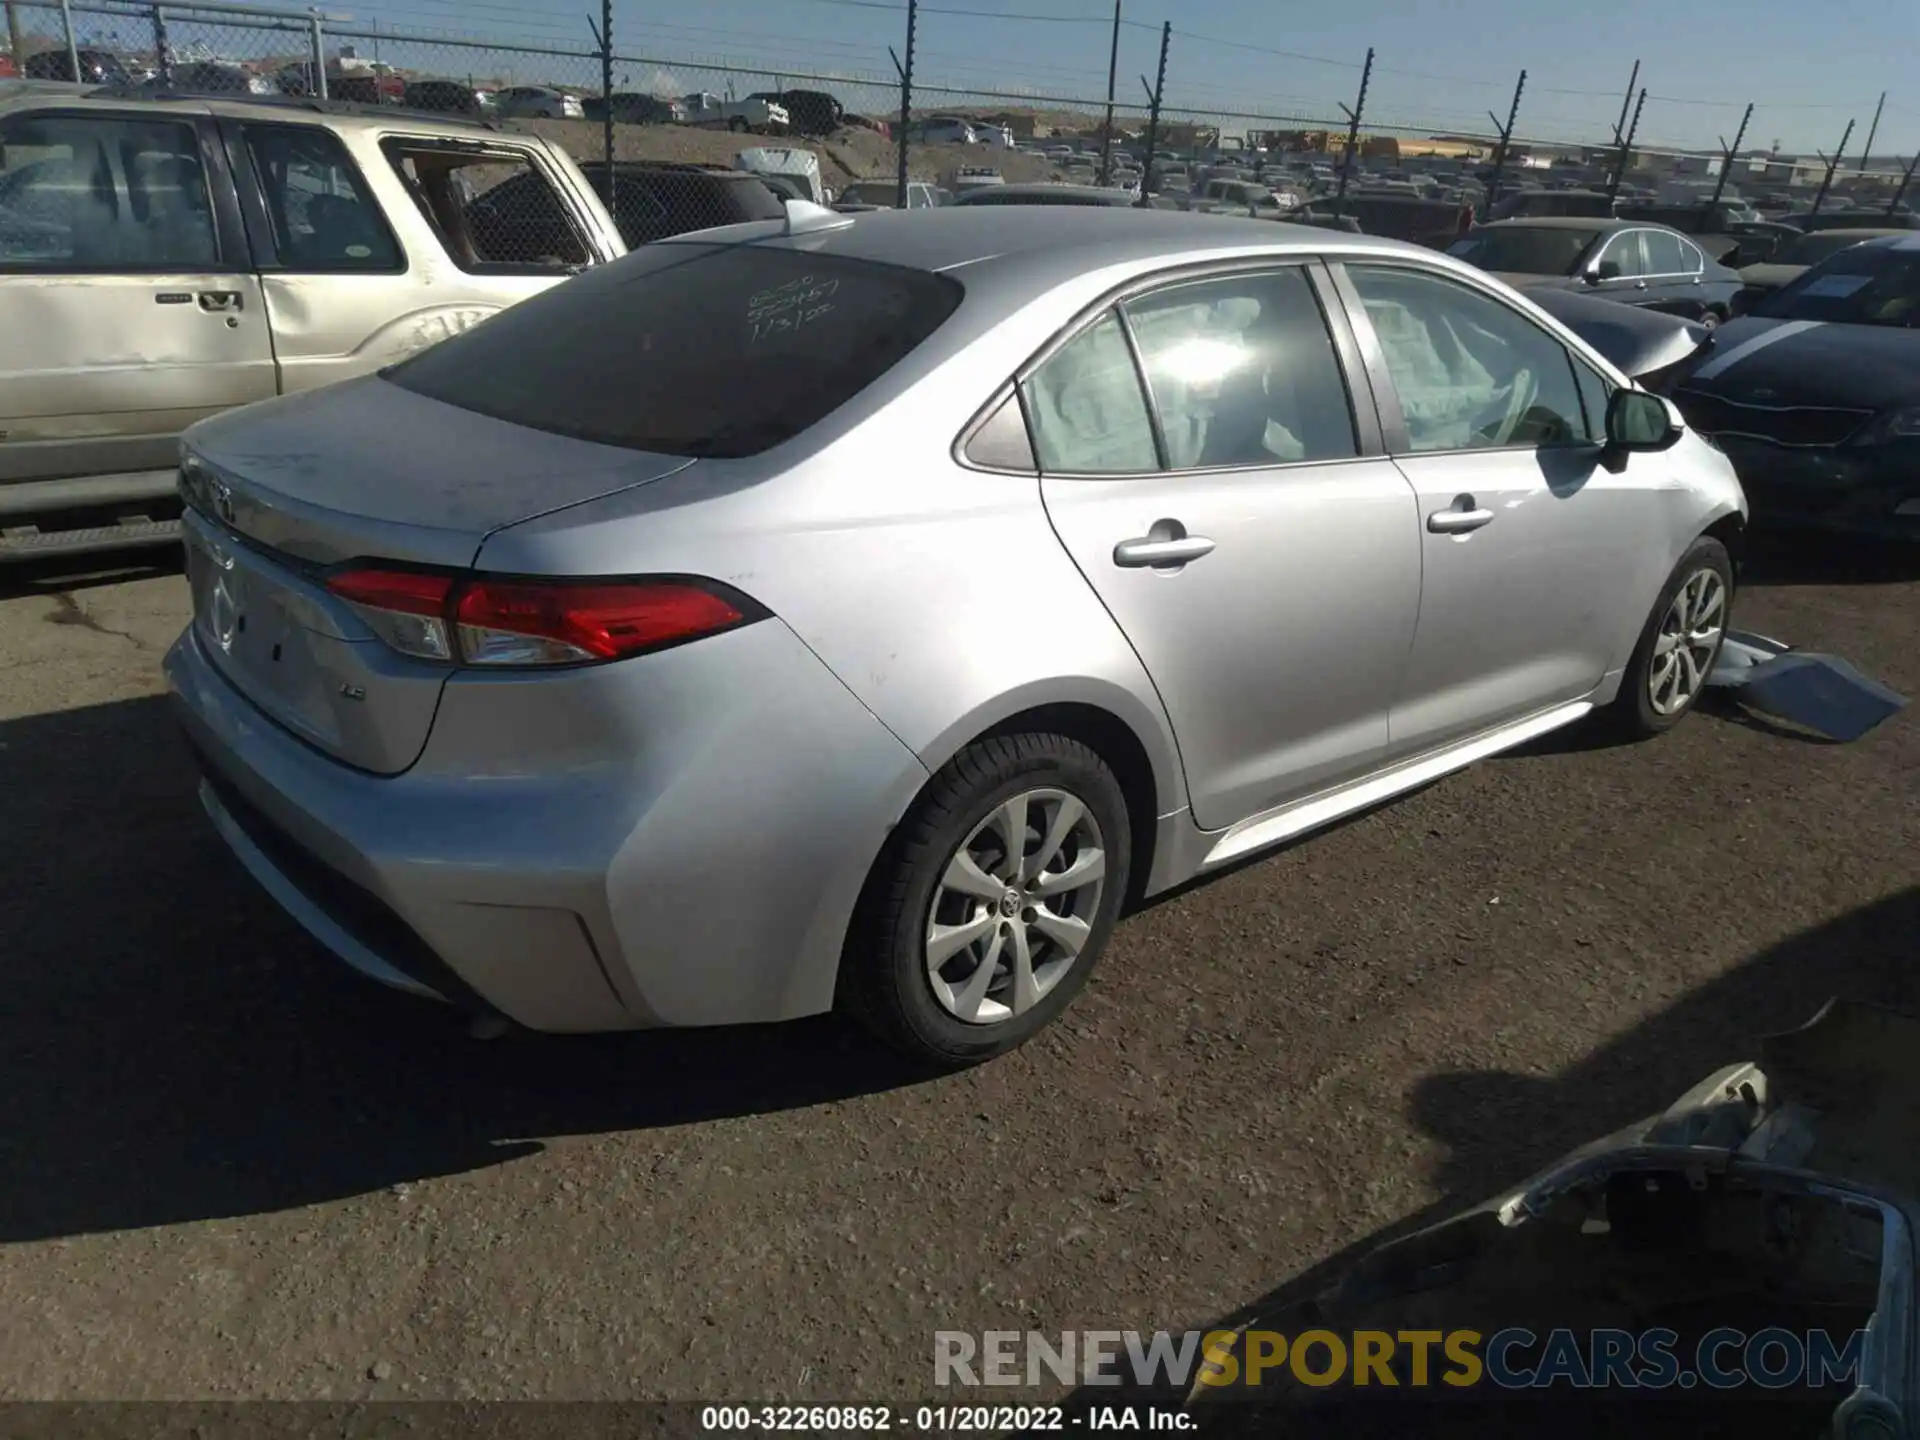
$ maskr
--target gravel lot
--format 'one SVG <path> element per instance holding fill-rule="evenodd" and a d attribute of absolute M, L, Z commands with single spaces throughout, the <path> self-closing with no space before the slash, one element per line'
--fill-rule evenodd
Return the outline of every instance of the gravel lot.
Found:
<path fill-rule="evenodd" d="M 187 611 L 177 572 L 91 584 L 72 572 L 0 582 L 0 938 L 0 1397 L 646 1397 L 853 1400 L 928 1397 L 934 1329 L 1186 1327 L 1223 1317 L 1356 1242 L 1519 1177 L 1536 1163 L 1655 1106 L 1834 993 L 1914 1006 L 1920 740 L 1908 715 L 1852 747 L 1819 744 L 1726 714 L 1702 715 L 1648 747 L 1603 748 L 1582 732 L 1472 769 L 1402 803 L 1198 887 L 1132 918 L 1068 1021 L 1011 1058 L 958 1078 L 910 1080 L 834 1021 L 761 1031 L 470 1042 L 433 1007 L 377 990 L 327 960 L 247 879 L 206 826 L 161 699 L 157 663 Z M 1745 626 L 1843 654 L 1908 694 L 1920 694 L 1920 567 L 1832 549 L 1792 560 L 1784 547 L 1763 561 L 1737 612 Z"/>

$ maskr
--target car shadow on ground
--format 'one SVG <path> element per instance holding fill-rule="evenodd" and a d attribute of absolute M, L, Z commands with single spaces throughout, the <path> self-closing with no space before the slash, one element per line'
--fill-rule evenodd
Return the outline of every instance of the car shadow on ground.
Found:
<path fill-rule="evenodd" d="M 1761 1037 L 1801 1027 L 1834 997 L 1920 1014 L 1920 885 L 1793 935 L 1683 997 L 1556 1076 L 1541 1077 L 1501 1072 L 1448 1073 L 1423 1077 L 1407 1099 L 1418 1128 L 1445 1144 L 1447 1153 L 1431 1179 L 1441 1197 L 1401 1220 L 1367 1235 L 1272 1289 L 1205 1321 L 1201 1330 L 1230 1330 L 1281 1314 L 1323 1292 L 1375 1248 L 1493 1198 L 1587 1143 L 1664 1109 L 1695 1084 L 1724 1065 L 1758 1056 Z M 1130 1380 L 1120 1386 L 1082 1386 L 1067 1399 L 1070 1412 L 1123 1404 L 1179 1404 L 1186 1387 L 1136 1386 Z"/>
<path fill-rule="evenodd" d="M 909 1084 L 924 1078 L 835 1018 L 750 1029 L 474 1041 L 449 1009 L 384 990 L 347 972 L 277 909 L 219 842 L 196 799 L 196 779 L 163 700 L 155 697 L 0 723 L 0 782 L 7 842 L 0 883 L 0 1243 L 261 1212 L 363 1193 L 396 1183 L 498 1164 L 543 1149 L 532 1137 L 660 1127 L 800 1107 Z"/>

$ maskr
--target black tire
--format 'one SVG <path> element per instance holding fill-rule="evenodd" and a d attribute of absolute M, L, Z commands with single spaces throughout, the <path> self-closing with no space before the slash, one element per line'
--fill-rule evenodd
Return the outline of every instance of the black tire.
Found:
<path fill-rule="evenodd" d="M 1701 315 L 1698 322 L 1709 330 L 1717 328 L 1726 318 L 1724 314 L 1716 308 L 1709 307 Z"/>
<path fill-rule="evenodd" d="M 748 123 L 741 117 L 736 116 L 729 121 L 729 130 L 735 133 L 746 133 L 749 129 Z"/>
<path fill-rule="evenodd" d="M 1701 536 L 1688 549 L 1668 579 L 1646 621 L 1616 697 L 1608 713 L 1615 726 L 1629 738 L 1651 738 L 1673 728 L 1695 707 L 1705 687 L 1703 682 L 1680 705 L 1665 713 L 1656 708 L 1650 687 L 1662 627 L 1681 588 L 1708 569 L 1718 575 L 1722 596 L 1718 628 L 1720 633 L 1704 663 L 1704 672 L 1710 673 L 1729 620 L 1734 594 L 1732 562 L 1725 546 L 1712 536 Z"/>
<path fill-rule="evenodd" d="M 1110 935 L 1126 892 L 1131 850 L 1128 807 L 1120 785 L 1101 757 L 1079 741 L 1051 733 L 1023 733 L 984 739 L 967 747 L 932 778 L 890 837 L 870 875 L 843 954 L 839 992 L 842 1007 L 884 1042 L 923 1065 L 952 1070 L 994 1058 L 1019 1046 L 1064 1011 L 1088 978 Z M 936 884 L 968 837 L 1004 804 L 1028 790 L 1059 789 L 1080 801 L 1097 827 L 1105 862 L 1102 886 L 1084 918 L 1088 937 L 1054 985 L 1029 1009 L 988 1024 L 963 1021 L 938 999 L 926 963 L 926 929 L 934 914 Z"/>

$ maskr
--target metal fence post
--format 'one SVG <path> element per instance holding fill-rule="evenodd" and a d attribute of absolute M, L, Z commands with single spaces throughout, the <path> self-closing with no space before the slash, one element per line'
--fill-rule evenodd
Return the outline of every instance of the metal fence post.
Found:
<path fill-rule="evenodd" d="M 1506 123 L 1501 127 L 1498 117 L 1489 112 L 1489 117 L 1495 125 L 1499 140 L 1491 173 L 1487 183 L 1486 204 L 1489 211 L 1499 196 L 1499 189 L 1509 156 L 1513 131 L 1517 122 L 1517 115 L 1528 72 L 1521 70 Z"/>
<path fill-rule="evenodd" d="M 1916 153 L 1915 157 L 1908 165 L 1890 200 L 1886 213 L 1889 218 L 1895 216 L 1898 212 L 1901 201 L 1914 178 L 1916 168 L 1920 166 L 1920 153 Z"/>
<path fill-rule="evenodd" d="M 1146 149 L 1139 204 L 1140 208 L 1150 208 L 1155 191 L 1155 166 L 1159 133 L 1159 126 L 1170 42 L 1171 24 L 1169 20 L 1163 24 L 1155 83 L 1149 87 L 1143 75 L 1141 80 L 1148 93 L 1150 102 Z"/>
<path fill-rule="evenodd" d="M 1347 143 L 1339 174 L 1332 212 L 1333 218 L 1337 221 L 1343 214 L 1344 202 L 1359 143 L 1359 132 L 1374 59 L 1374 50 L 1370 47 L 1367 51 L 1355 105 L 1350 108 L 1342 104 L 1341 108 L 1346 111 L 1350 122 Z"/>
<path fill-rule="evenodd" d="M 917 0 L 908 0 L 904 63 L 898 56 L 893 57 L 896 69 L 899 73 L 901 98 L 899 120 L 897 175 L 897 208 L 907 208 L 909 176 L 909 141 L 908 134 L 911 112 L 912 84 L 917 22 Z"/>
<path fill-rule="evenodd" d="M 310 19 L 310 43 L 312 71 L 314 76 L 313 91 L 316 97 L 324 101 L 329 98 L 325 59 L 325 45 L 320 11 L 314 10 Z"/>
<path fill-rule="evenodd" d="M 1871 162 L 1872 150 L 1885 105 L 1886 91 L 1881 91 L 1867 135 L 1861 159 L 1861 171 L 1864 177 L 1866 168 Z"/>
<path fill-rule="evenodd" d="M 1821 185 L 1813 201 L 1809 214 L 1810 219 L 1818 215 L 1830 189 L 1833 179 L 1854 128 L 1855 120 L 1849 119 L 1840 144 L 1829 163 Z"/>
<path fill-rule="evenodd" d="M 1755 107 L 1751 102 L 1747 105 L 1732 145 L 1728 146 L 1725 141 L 1721 140 L 1723 153 L 1720 174 L 1708 205 L 1710 211 L 1721 199 L 1732 168 L 1750 122 Z"/>
<path fill-rule="evenodd" d="M 1121 8 L 1122 0 L 1115 0 L 1110 49 L 1110 55 L 1105 114 L 1102 136 L 1099 182 L 1103 187 L 1110 183 L 1118 48 L 1122 16 Z"/>
<path fill-rule="evenodd" d="M 162 87 L 170 87 L 172 82 L 170 52 L 163 7 L 155 3 L 151 8 L 151 19 L 155 50 L 155 64 Z"/>
<path fill-rule="evenodd" d="M 594 33 L 601 60 L 603 118 L 602 131 L 603 157 L 607 170 L 607 205 L 609 212 L 616 215 L 618 179 L 615 163 L 615 142 L 613 104 L 612 0 L 603 0 L 600 23 L 596 26 L 590 16 L 587 23 Z"/>
<path fill-rule="evenodd" d="M 1647 97 L 1647 90 L 1642 87 L 1632 113 L 1632 118 L 1624 135 L 1620 137 L 1619 147 L 1607 194 L 1610 207 L 1615 202 L 1631 157 L 1633 143 Z"/>
<path fill-rule="evenodd" d="M 5 0 L 5 10 L 10 54 L 18 64 L 24 62 L 23 47 L 24 37 L 22 29 L 17 0 Z M 77 70 L 74 79 L 79 79 Z"/>
<path fill-rule="evenodd" d="M 64 37 L 71 75 L 76 81 L 80 79 L 81 73 L 71 5 L 71 0 L 61 0 L 61 12 Z"/>

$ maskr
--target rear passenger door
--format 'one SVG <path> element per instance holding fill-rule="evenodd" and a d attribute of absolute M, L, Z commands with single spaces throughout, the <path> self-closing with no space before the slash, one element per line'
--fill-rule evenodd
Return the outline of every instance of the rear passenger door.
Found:
<path fill-rule="evenodd" d="M 190 113 L 120 112 L 90 104 L 82 110 L 15 112 L 0 122 L 0 484 L 113 476 L 161 477 L 175 469 L 177 434 L 198 419 L 275 393 L 268 325 L 210 120 Z M 92 491 L 102 497 L 125 482 L 100 480 Z M 32 509 L 66 498 L 44 495 Z"/>
<path fill-rule="evenodd" d="M 230 163 L 248 182 L 242 203 L 272 323 L 282 391 L 292 393 L 370 372 L 477 323 L 502 308 L 544 290 L 602 256 L 538 151 L 529 147 L 344 131 L 316 124 L 241 122 L 222 121 Z"/>
<path fill-rule="evenodd" d="M 1164 281 L 1099 314 L 1022 379 L 1022 388 L 1050 520 L 1066 549 L 1142 659 L 1165 704 L 1180 746 L 1195 823 L 1216 830 L 1362 774 L 1379 762 L 1388 743 L 1388 713 L 1411 640 L 1419 603 L 1419 543 L 1412 489 L 1381 450 L 1372 404 L 1343 318 L 1325 313 L 1318 265 L 1297 264 Z M 1028 643 L 1045 643 L 1042 616 Z"/>

